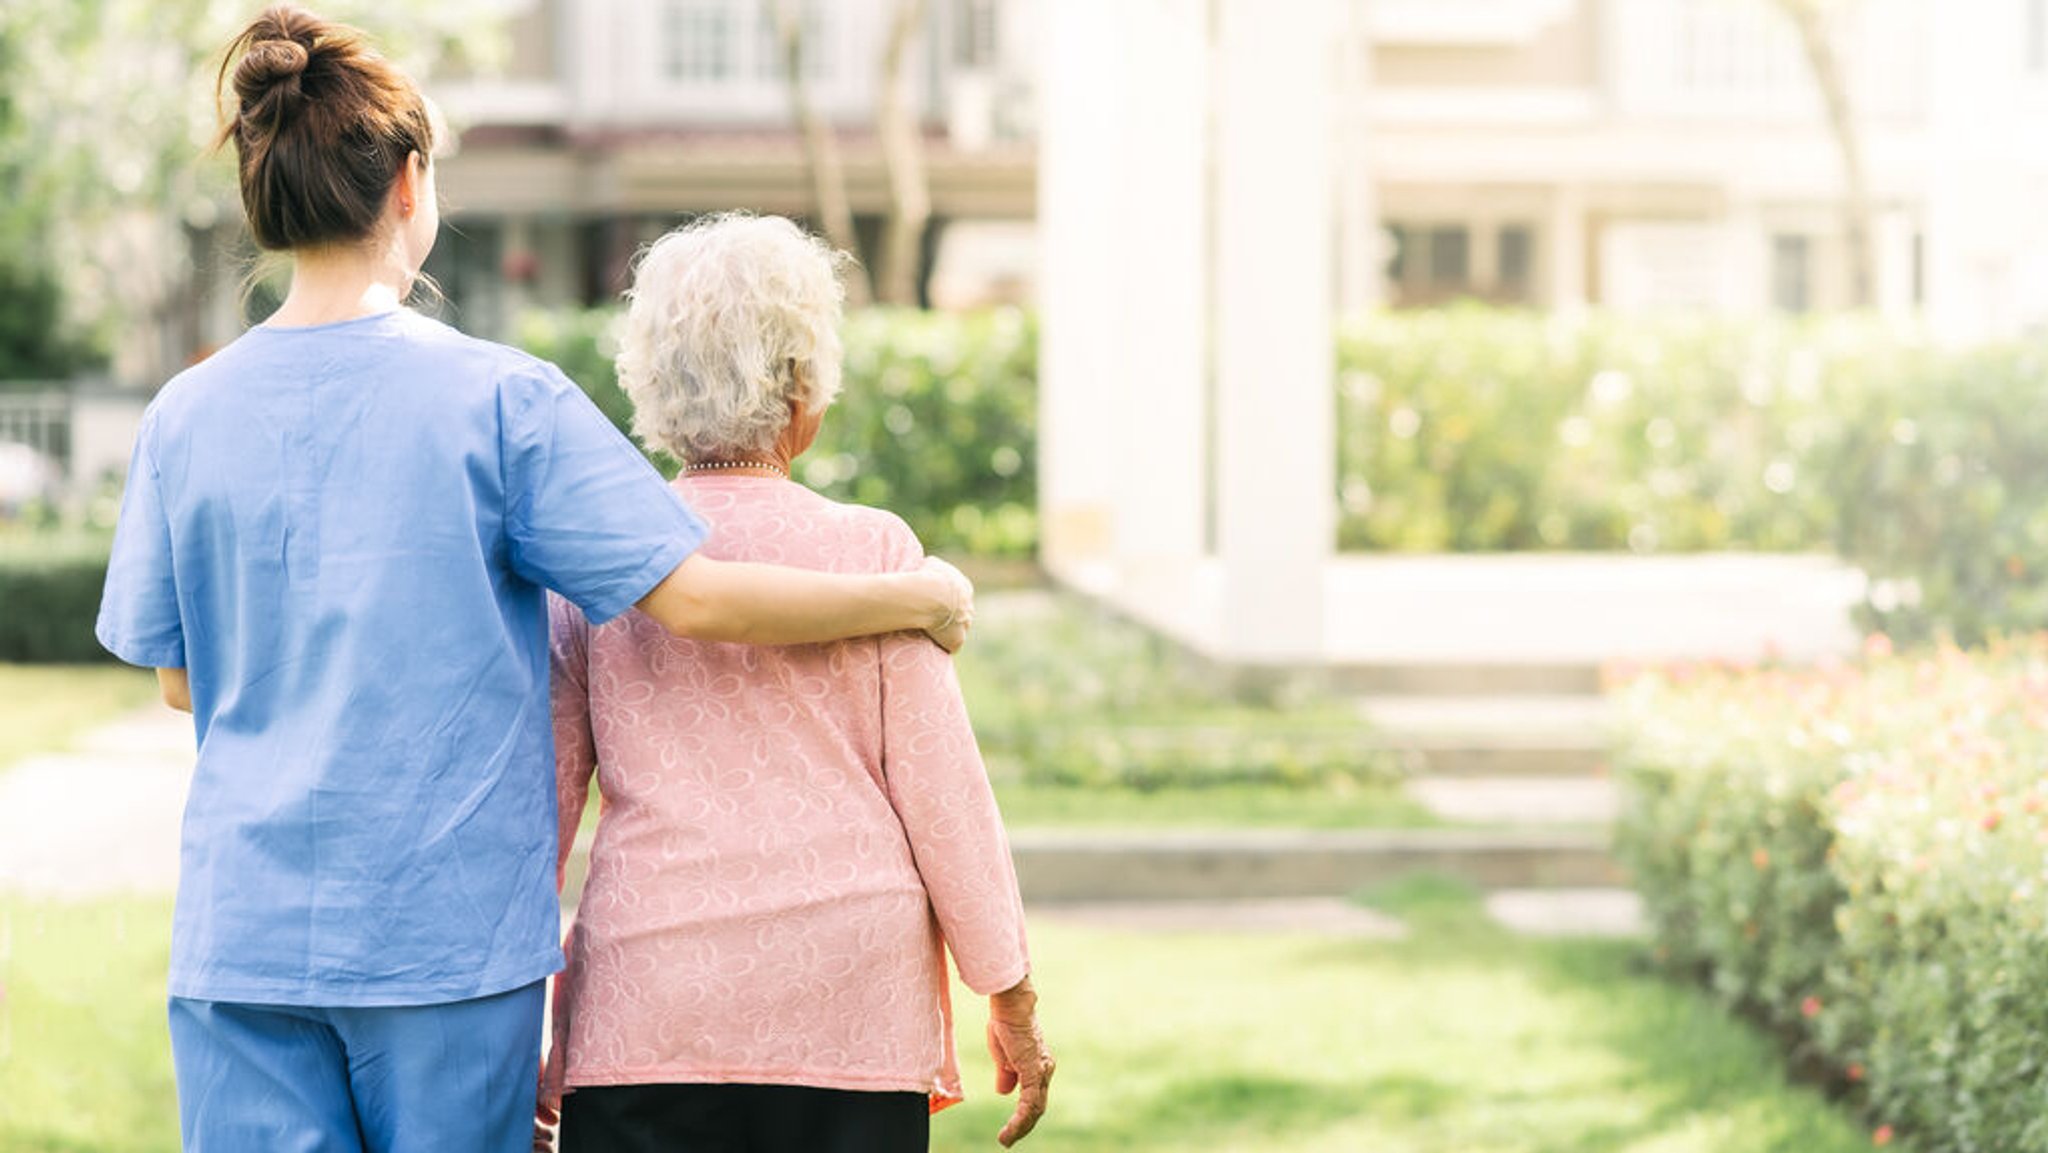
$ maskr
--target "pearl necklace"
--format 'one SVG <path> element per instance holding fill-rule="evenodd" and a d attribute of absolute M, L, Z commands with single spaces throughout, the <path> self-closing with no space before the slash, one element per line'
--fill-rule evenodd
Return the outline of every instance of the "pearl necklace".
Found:
<path fill-rule="evenodd" d="M 771 472 L 784 479 L 788 479 L 788 473 L 784 468 L 770 462 L 742 460 L 716 461 L 694 462 L 684 466 L 684 472 L 689 473 L 723 471 L 742 469 L 761 469 Z"/>

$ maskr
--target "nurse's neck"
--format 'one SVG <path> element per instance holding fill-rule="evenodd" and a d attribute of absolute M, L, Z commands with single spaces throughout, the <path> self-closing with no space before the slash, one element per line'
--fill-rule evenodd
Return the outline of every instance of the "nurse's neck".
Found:
<path fill-rule="evenodd" d="M 391 312 L 399 308 L 410 292 L 418 273 L 394 250 L 374 245 L 344 245 L 295 251 L 291 287 L 282 305 L 263 324 L 275 328 L 323 325 Z"/>

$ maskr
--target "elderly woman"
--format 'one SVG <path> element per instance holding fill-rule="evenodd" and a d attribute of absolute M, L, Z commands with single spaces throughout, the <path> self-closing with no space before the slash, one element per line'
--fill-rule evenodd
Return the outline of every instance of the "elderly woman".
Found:
<path fill-rule="evenodd" d="M 1053 1065 L 1037 1028 L 1022 911 L 1004 832 L 947 655 L 920 634 L 768 649 L 680 640 L 637 613 L 594 627 L 566 602 L 556 601 L 551 629 L 562 860 L 566 861 L 595 772 L 602 801 L 589 872 L 558 987 L 549 1094 L 560 1093 L 563 1153 L 720 1150 L 883 1153 L 927 1148 L 930 1113 L 960 1100 L 944 957 L 950 951 L 966 986 L 991 998 L 988 1037 L 1002 1093 L 1021 1085 L 1018 1108 L 997 1138 L 1007 1147 L 1029 1132 L 1042 1112 Z M 788 479 L 839 386 L 840 257 L 784 219 L 727 216 L 671 232 L 642 259 L 618 362 L 641 440 L 686 462 L 676 491 L 713 526 L 706 554 L 847 573 L 900 571 L 921 562 L 919 541 L 894 514 L 831 502 Z"/>

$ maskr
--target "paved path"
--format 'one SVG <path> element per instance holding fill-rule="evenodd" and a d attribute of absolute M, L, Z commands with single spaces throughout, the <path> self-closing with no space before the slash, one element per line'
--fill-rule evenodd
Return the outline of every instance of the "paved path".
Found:
<path fill-rule="evenodd" d="M 42 896 L 80 898 L 127 892 L 170 894 L 176 887 L 180 819 L 194 759 L 190 718 L 155 705 L 85 736 L 71 753 L 34 757 L 0 771 L 0 888 Z"/>

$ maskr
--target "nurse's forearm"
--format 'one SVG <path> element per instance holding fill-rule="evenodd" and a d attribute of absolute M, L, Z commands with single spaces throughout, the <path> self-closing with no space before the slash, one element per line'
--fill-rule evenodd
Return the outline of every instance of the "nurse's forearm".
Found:
<path fill-rule="evenodd" d="M 637 605 L 674 635 L 703 640 L 763 644 L 819 643 L 882 633 L 922 630 L 950 649 L 959 647 L 972 614 L 971 589 L 952 567 L 934 561 L 917 571 L 883 574 L 832 574 L 772 565 L 720 561 L 692 555 Z"/>
<path fill-rule="evenodd" d="M 170 708 L 188 713 L 192 712 L 188 672 L 183 668 L 159 668 L 155 670 L 163 702 Z"/>

